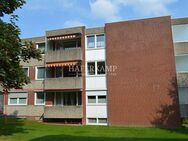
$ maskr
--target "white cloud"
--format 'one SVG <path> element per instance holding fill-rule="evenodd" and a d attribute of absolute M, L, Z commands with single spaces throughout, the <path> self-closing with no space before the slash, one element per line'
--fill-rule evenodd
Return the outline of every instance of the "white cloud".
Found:
<path fill-rule="evenodd" d="M 70 27 L 83 26 L 87 26 L 85 24 L 80 21 L 76 20 L 67 20 L 69 21 L 64 21 L 66 22 L 62 25 L 65 27 Z"/>
<path fill-rule="evenodd" d="M 114 4 L 115 3 L 110 0 L 95 0 L 97 1 L 90 2 L 90 5 L 92 17 L 96 18 L 103 19 L 108 22 L 120 20 L 122 18 L 119 16 L 118 15 L 119 10 L 118 5 Z"/>
<path fill-rule="evenodd" d="M 91 2 L 90 1 L 91 14 L 96 18 L 103 19 L 108 22 L 110 21 L 114 21 L 121 20 L 122 18 L 120 15 L 120 10 L 126 9 L 128 7 L 132 9 L 136 14 L 143 16 L 155 16 L 166 15 L 170 14 L 170 12 L 167 7 L 168 5 L 178 1 L 179 0 L 95 0 Z"/>
<path fill-rule="evenodd" d="M 145 16 L 152 16 L 165 15 L 170 14 L 170 12 L 167 7 L 168 5 L 178 1 L 179 0 L 116 0 L 116 2 L 116 4 L 123 5 L 126 7 L 127 6 L 131 6 L 135 12 L 138 12 L 136 13 L 141 14 Z M 112 0 L 114 1 L 115 1 L 115 0 Z"/>

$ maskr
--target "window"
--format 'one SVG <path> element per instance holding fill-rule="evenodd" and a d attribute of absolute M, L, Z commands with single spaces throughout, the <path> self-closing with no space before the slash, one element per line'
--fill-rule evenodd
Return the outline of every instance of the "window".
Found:
<path fill-rule="evenodd" d="M 43 92 L 36 92 L 35 97 L 35 105 L 45 105 L 45 93 Z"/>
<path fill-rule="evenodd" d="M 27 103 L 27 98 L 9 98 L 9 105 L 26 105 Z"/>
<path fill-rule="evenodd" d="M 43 67 L 37 67 L 37 77 L 35 78 L 40 79 L 44 79 L 45 77 L 45 68 Z"/>
<path fill-rule="evenodd" d="M 86 74 L 91 75 L 100 75 L 105 74 L 105 68 L 106 70 L 105 61 L 97 61 L 99 62 L 96 61 L 94 62 L 88 62 L 87 65 L 87 71 L 88 73 Z"/>
<path fill-rule="evenodd" d="M 94 95 L 92 96 L 88 96 L 88 104 L 99 104 L 106 103 L 106 95 L 100 95 L 98 96 Z"/>
<path fill-rule="evenodd" d="M 46 53 L 45 52 L 45 43 L 38 43 L 38 47 L 36 48 L 40 49 L 42 54 Z"/>
<path fill-rule="evenodd" d="M 87 65 L 88 71 L 88 75 L 95 75 L 95 62 L 88 62 Z"/>
<path fill-rule="evenodd" d="M 182 72 L 185 71 L 183 72 L 188 71 L 188 62 L 187 64 L 188 60 L 188 55 L 183 55 L 185 56 L 177 56 L 175 57 L 176 61 L 176 71 L 181 72 Z"/>
<path fill-rule="evenodd" d="M 98 118 L 98 123 L 104 124 L 105 123 L 106 125 L 107 121 L 107 118 Z"/>
<path fill-rule="evenodd" d="M 176 42 L 187 42 L 188 40 L 188 24 L 183 24 L 181 25 L 176 25 L 172 26 L 173 37 L 173 41 Z"/>
<path fill-rule="evenodd" d="M 88 96 L 88 103 L 96 103 L 96 96 Z"/>
<path fill-rule="evenodd" d="M 56 100 L 56 105 L 73 106 L 73 105 L 76 106 L 81 105 L 81 92 L 56 92 L 55 102 Z"/>
<path fill-rule="evenodd" d="M 88 118 L 88 123 L 97 123 L 97 119 L 95 118 Z"/>
<path fill-rule="evenodd" d="M 23 68 L 23 70 L 26 76 L 29 76 L 29 68 Z"/>
<path fill-rule="evenodd" d="M 98 96 L 98 103 L 106 103 L 106 96 Z"/>
<path fill-rule="evenodd" d="M 105 47 L 105 41 L 104 34 L 102 35 L 98 35 L 96 36 L 97 42 L 96 44 L 97 48 L 101 48 Z"/>
<path fill-rule="evenodd" d="M 27 95 L 29 94 L 25 93 L 9 93 L 8 95 L 9 101 L 9 105 L 27 105 Z"/>
<path fill-rule="evenodd" d="M 105 74 L 105 62 L 103 61 L 101 62 L 97 62 L 97 74 Z"/>
<path fill-rule="evenodd" d="M 99 34 L 101 35 L 95 35 L 87 36 L 87 48 L 104 48 L 105 46 L 105 35 L 103 34 Z"/>
<path fill-rule="evenodd" d="M 92 36 L 87 36 L 87 47 L 90 48 L 95 48 L 95 36 L 94 35 Z"/>
<path fill-rule="evenodd" d="M 17 100 L 18 102 L 17 98 L 10 98 L 9 103 L 9 104 L 14 105 L 18 103 Z"/>

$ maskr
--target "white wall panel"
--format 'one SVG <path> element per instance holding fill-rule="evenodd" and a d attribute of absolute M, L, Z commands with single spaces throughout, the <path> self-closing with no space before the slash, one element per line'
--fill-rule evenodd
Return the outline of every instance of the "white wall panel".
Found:
<path fill-rule="evenodd" d="M 101 60 L 105 60 L 105 49 L 93 49 L 91 50 L 86 50 L 86 61 L 90 61 Z"/>
<path fill-rule="evenodd" d="M 106 76 L 89 76 L 91 77 L 86 77 L 86 90 L 102 90 L 106 89 Z"/>

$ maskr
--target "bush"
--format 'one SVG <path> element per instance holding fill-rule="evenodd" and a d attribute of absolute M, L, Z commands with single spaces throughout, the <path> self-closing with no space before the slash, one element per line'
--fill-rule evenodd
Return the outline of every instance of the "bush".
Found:
<path fill-rule="evenodd" d="M 183 122 L 182 120 L 183 124 L 188 124 L 188 116 L 187 118 L 183 118 Z"/>

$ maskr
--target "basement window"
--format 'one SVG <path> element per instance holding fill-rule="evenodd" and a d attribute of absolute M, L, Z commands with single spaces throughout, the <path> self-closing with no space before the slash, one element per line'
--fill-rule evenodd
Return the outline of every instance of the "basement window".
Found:
<path fill-rule="evenodd" d="M 107 118 L 98 118 L 98 123 L 101 124 L 106 124 L 107 122 Z"/>
<path fill-rule="evenodd" d="M 97 123 L 97 119 L 95 118 L 88 118 L 88 123 Z"/>

